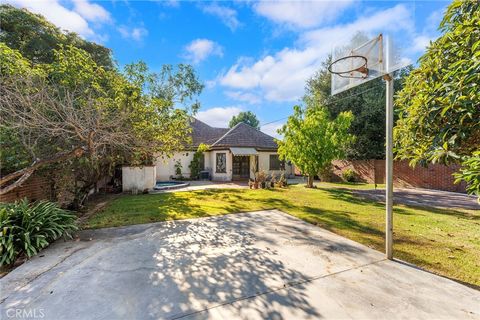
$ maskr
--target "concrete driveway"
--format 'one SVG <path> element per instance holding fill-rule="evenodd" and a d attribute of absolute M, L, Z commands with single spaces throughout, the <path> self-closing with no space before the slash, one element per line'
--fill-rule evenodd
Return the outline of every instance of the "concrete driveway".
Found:
<path fill-rule="evenodd" d="M 275 210 L 179 221 L 82 232 L 80 241 L 58 242 L 0 280 L 2 288 L 0 300 L 2 319 L 7 319 L 16 312 L 35 312 L 43 315 L 43 319 L 315 319 L 323 318 L 350 319 L 480 319 L 480 292 L 400 262 L 386 261 L 381 253 Z"/>
<path fill-rule="evenodd" d="M 477 196 L 438 190 L 415 188 L 394 188 L 394 204 L 400 204 L 438 208 L 459 209 L 480 210 L 480 205 L 477 201 Z M 370 189 L 368 190 L 354 190 L 352 194 L 365 198 L 377 201 L 384 202 L 385 200 L 385 189 Z"/>

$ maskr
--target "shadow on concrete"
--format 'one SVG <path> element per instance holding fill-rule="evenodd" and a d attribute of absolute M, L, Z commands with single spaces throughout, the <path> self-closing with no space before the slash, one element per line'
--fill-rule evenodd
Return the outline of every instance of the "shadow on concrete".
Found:
<path fill-rule="evenodd" d="M 208 318 L 207 314 L 199 312 L 205 309 L 253 297 L 265 293 L 269 293 L 260 305 L 256 305 L 254 311 L 260 319 L 284 319 L 278 311 L 278 306 L 291 308 L 303 313 L 305 317 L 321 318 L 321 312 L 308 302 L 304 281 L 308 280 L 308 275 L 289 267 L 277 257 L 278 252 L 268 246 L 280 245 L 276 240 L 248 231 L 269 222 L 260 215 L 253 215 L 241 221 L 230 219 L 226 216 L 221 224 L 198 222 L 171 222 L 172 228 L 179 223 L 185 226 L 180 230 L 176 229 L 175 234 L 163 239 L 164 243 L 153 256 L 157 270 L 150 273 L 151 284 L 160 292 L 168 293 L 169 298 L 159 297 L 150 302 L 149 309 L 150 315 L 155 318 L 167 316 L 170 320 L 196 314 L 196 319 Z M 305 242 L 323 248 L 327 251 L 338 251 L 356 254 L 363 252 L 361 248 L 342 243 L 335 243 L 322 238 L 313 239 L 307 234 L 303 234 L 291 224 L 279 224 L 276 229 L 278 233 L 276 239 L 288 238 L 299 243 Z M 297 284 L 287 290 L 280 290 L 291 283 Z M 254 246 L 258 241 L 266 243 L 266 246 Z M 247 317 L 239 309 L 238 314 L 239 318 Z"/>

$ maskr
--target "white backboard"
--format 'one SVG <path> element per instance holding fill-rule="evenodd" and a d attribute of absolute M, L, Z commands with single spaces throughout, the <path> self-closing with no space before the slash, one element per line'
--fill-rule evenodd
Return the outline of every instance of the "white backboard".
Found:
<path fill-rule="evenodd" d="M 349 40 L 346 44 L 338 46 L 333 50 L 331 71 L 350 71 L 343 74 L 338 74 L 332 73 L 331 94 L 334 95 L 374 79 L 393 72 L 410 64 L 410 59 L 403 57 L 400 49 L 393 44 L 393 39 L 387 35 L 380 34 L 370 39 L 362 33 L 358 33 Z M 362 71 L 366 68 L 365 72 Z"/>

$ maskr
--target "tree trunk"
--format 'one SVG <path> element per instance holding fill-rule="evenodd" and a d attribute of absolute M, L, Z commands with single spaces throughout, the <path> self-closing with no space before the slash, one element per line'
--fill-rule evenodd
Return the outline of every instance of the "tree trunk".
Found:
<path fill-rule="evenodd" d="M 308 175 L 307 182 L 307 188 L 313 188 L 313 186 L 314 176 L 312 175 Z"/>

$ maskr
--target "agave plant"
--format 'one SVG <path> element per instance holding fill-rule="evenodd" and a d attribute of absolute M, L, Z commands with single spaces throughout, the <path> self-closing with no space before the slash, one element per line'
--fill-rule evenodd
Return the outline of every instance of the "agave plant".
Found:
<path fill-rule="evenodd" d="M 17 257 L 24 254 L 29 258 L 36 254 L 42 249 L 52 242 L 61 237 L 71 237 L 73 231 L 77 230 L 76 221 L 76 216 L 68 211 L 61 208 L 55 203 L 47 201 L 41 201 L 33 203 L 29 203 L 26 199 L 13 203 L 4 203 L 0 204 L 0 228 L 1 232 L 0 243 L 0 266 L 9 265 L 16 261 Z"/>

